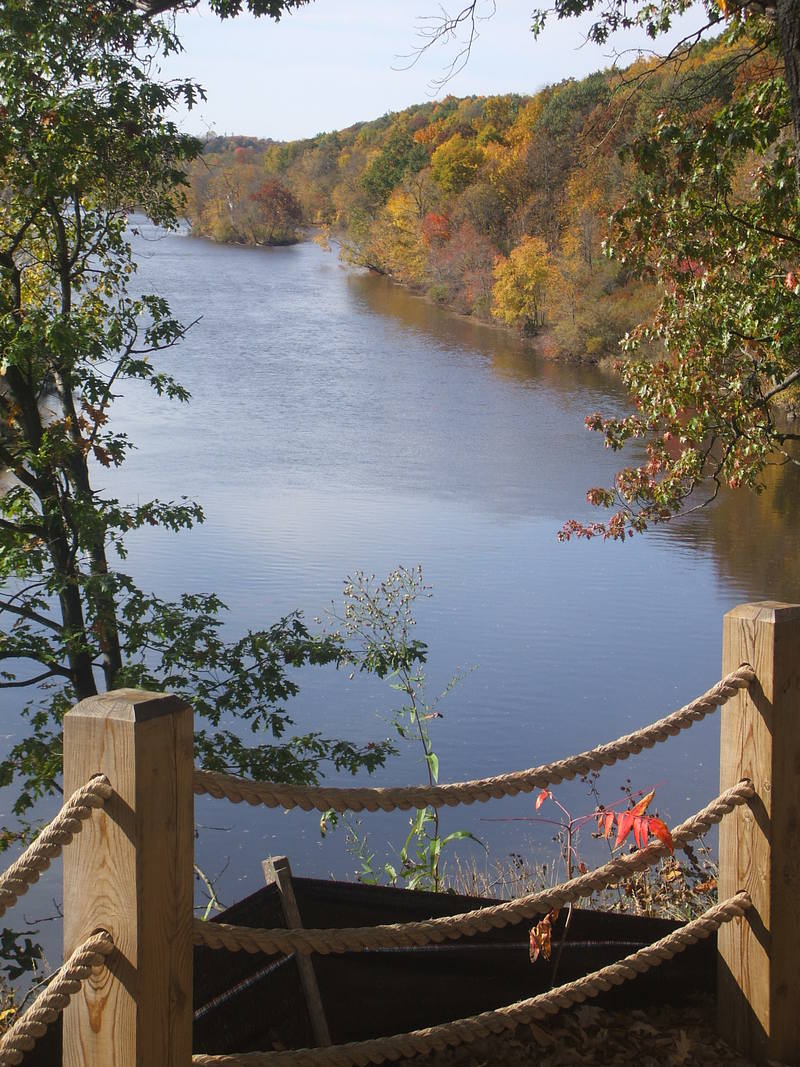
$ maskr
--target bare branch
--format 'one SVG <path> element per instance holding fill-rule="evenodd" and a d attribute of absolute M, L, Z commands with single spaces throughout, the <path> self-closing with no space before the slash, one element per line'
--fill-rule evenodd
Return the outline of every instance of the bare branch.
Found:
<path fill-rule="evenodd" d="M 435 16 L 421 16 L 417 23 L 417 36 L 423 42 L 407 54 L 398 56 L 398 60 L 405 60 L 406 64 L 395 69 L 406 70 L 415 66 L 422 56 L 438 43 L 448 44 L 454 41 L 458 47 L 457 53 L 446 67 L 444 73 L 430 83 L 430 88 L 435 94 L 465 67 L 469 59 L 473 45 L 479 36 L 478 23 L 492 18 L 496 11 L 496 0 L 486 0 L 487 14 L 479 14 L 479 0 L 472 0 L 456 14 L 451 16 L 443 6 L 440 15 Z M 466 37 L 461 36 L 462 30 L 466 30 Z"/>

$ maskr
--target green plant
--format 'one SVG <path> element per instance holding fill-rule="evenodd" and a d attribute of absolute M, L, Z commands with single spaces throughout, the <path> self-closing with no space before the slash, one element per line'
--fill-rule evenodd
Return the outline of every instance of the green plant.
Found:
<path fill-rule="evenodd" d="M 399 566 L 380 581 L 359 571 L 346 579 L 343 592 L 343 609 L 330 609 L 329 617 L 337 625 L 332 637 L 343 642 L 341 659 L 356 671 L 367 670 L 388 681 L 392 689 L 401 694 L 402 704 L 391 712 L 391 724 L 401 738 L 418 746 L 422 753 L 429 785 L 438 783 L 439 761 L 430 736 L 429 724 L 442 716 L 438 704 L 460 680 L 456 675 L 432 702 L 427 699 L 424 665 L 427 658 L 427 645 L 412 635 L 416 625 L 413 610 L 417 598 L 431 596 L 431 589 L 423 583 L 421 567 L 407 568 Z M 393 884 L 404 883 L 407 887 L 442 891 L 442 850 L 453 841 L 469 839 L 485 847 L 470 831 L 457 830 L 442 836 L 438 808 L 428 806 L 416 810 L 410 821 L 409 832 L 399 853 L 399 864 L 384 863 L 383 872 Z M 362 882 L 376 882 L 378 878 L 366 837 L 360 837 L 352 822 L 346 823 L 349 847 L 360 858 Z M 334 812 L 323 815 L 322 827 L 337 823 Z"/>

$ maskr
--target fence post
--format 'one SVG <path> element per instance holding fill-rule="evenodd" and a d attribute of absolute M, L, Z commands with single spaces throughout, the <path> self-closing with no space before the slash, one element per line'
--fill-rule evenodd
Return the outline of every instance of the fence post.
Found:
<path fill-rule="evenodd" d="M 723 900 L 741 888 L 749 891 L 755 906 L 741 921 L 724 925 L 718 934 L 718 1022 L 722 1035 L 743 1053 L 757 1060 L 800 1061 L 800 795 L 800 606 L 765 602 L 742 605 L 725 615 L 723 638 L 723 674 L 748 661 L 756 671 L 756 680 L 722 708 L 721 737 L 721 788 L 728 788 L 744 777 L 752 780 L 756 793 L 749 805 L 738 808 L 720 824 L 718 896 Z"/>
<path fill-rule="evenodd" d="M 67 795 L 97 772 L 107 774 L 115 794 L 64 853 L 64 957 L 98 927 L 108 929 L 116 944 L 107 969 L 85 984 L 65 1012 L 63 1067 L 189 1067 L 191 1060 L 192 1014 L 193 800 L 193 719 L 191 706 L 176 697 L 124 688 L 82 701 L 64 719 L 64 782 Z"/>

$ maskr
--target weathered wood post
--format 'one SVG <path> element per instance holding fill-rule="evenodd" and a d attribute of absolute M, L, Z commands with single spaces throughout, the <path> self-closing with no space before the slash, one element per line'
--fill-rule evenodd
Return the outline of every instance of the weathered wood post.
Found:
<path fill-rule="evenodd" d="M 721 751 L 721 788 L 727 789 L 743 777 L 751 779 L 757 793 L 747 806 L 739 808 L 721 822 L 719 850 L 719 896 L 721 901 L 742 888 L 750 893 L 755 907 L 741 920 L 719 929 L 718 1020 L 722 1035 L 750 1058 L 791 1063 L 800 1062 L 800 606 L 766 602 L 739 606 L 725 616 L 723 640 L 723 674 L 748 661 L 756 671 L 756 680 L 722 708 Z"/>
<path fill-rule="evenodd" d="M 189 1067 L 191 1060 L 192 1014 L 193 802 L 193 719 L 191 707 L 175 696 L 125 689 L 84 700 L 66 715 L 64 723 L 64 774 L 66 795 L 100 771 L 108 776 L 115 794 L 64 853 L 64 957 L 98 927 L 109 930 L 116 945 L 107 970 L 103 969 L 73 999 L 64 1016 L 64 1067 Z"/>
<path fill-rule="evenodd" d="M 311 956 L 296 953 L 295 958 L 301 983 L 303 989 L 312 1032 L 317 1046 L 330 1046 L 332 1042 Z M 280 895 L 282 911 L 287 928 L 302 929 L 302 921 L 294 890 L 290 862 L 286 856 L 275 856 L 261 862 L 267 885 L 275 884 Z"/>

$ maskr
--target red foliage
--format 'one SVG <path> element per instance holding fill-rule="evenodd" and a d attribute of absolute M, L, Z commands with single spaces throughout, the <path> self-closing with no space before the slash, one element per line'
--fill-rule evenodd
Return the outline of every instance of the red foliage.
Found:
<path fill-rule="evenodd" d="M 300 203 L 291 192 L 275 179 L 268 179 L 262 183 L 256 191 L 251 194 L 250 199 L 258 204 L 261 210 L 262 221 L 267 229 L 267 240 L 271 240 L 274 234 L 291 229 L 295 224 L 300 222 L 302 218 L 302 209 Z"/>
<path fill-rule="evenodd" d="M 451 234 L 449 218 L 445 215 L 433 212 L 428 212 L 425 216 L 422 223 L 422 232 L 423 238 L 428 246 L 436 245 L 440 246 L 450 240 Z"/>
<path fill-rule="evenodd" d="M 646 848 L 650 834 L 658 838 L 672 854 L 674 846 L 671 834 L 665 823 L 656 817 L 646 815 L 646 811 L 655 794 L 654 789 L 630 809 L 619 813 L 603 810 L 597 812 L 598 832 L 605 838 L 609 838 L 616 821 L 617 833 L 613 848 L 618 848 L 632 831 L 637 848 Z"/>

